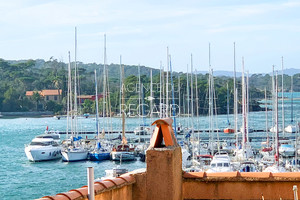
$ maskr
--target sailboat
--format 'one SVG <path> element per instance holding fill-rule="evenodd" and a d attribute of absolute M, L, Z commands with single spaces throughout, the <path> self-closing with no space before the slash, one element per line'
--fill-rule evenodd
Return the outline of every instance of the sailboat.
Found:
<path fill-rule="evenodd" d="M 253 157 L 253 152 L 249 142 L 249 127 L 248 118 L 249 106 L 248 108 L 249 102 L 248 103 L 249 95 L 249 89 L 248 91 L 249 82 L 248 75 L 247 78 L 247 82 L 245 81 L 244 70 L 244 59 L 242 59 L 242 109 L 243 123 L 241 128 L 242 138 L 242 147 L 241 149 L 237 148 L 234 153 L 235 155 L 235 159 L 238 161 L 243 161 L 248 160 L 248 159 Z"/>
<path fill-rule="evenodd" d="M 96 102 L 96 123 L 97 139 L 95 149 L 94 147 L 93 151 L 89 152 L 88 157 L 89 155 L 90 160 L 95 161 L 109 160 L 110 159 L 110 155 L 111 149 L 109 143 L 104 141 L 103 139 L 104 139 L 105 132 L 104 132 L 100 135 L 102 136 L 100 139 L 98 119 L 99 118 L 98 103 L 97 80 L 96 69 L 95 71 L 95 86 L 96 96 L 95 100 Z M 102 138 L 102 142 L 101 140 Z"/>
<path fill-rule="evenodd" d="M 284 172 L 286 171 L 285 168 L 279 165 L 279 139 L 278 122 L 278 85 L 277 74 L 276 76 L 276 80 L 273 85 L 273 90 L 274 88 L 273 94 L 273 98 L 275 102 L 274 105 L 275 113 L 275 126 L 274 126 L 276 131 L 275 134 L 275 146 L 274 150 L 275 150 L 274 160 L 274 164 L 264 169 L 263 172 L 270 172 L 274 173 L 279 172 Z M 273 70 L 274 72 L 274 69 Z"/>
<path fill-rule="evenodd" d="M 88 155 L 88 151 L 84 146 L 82 142 L 82 137 L 78 136 L 77 129 L 77 122 L 78 124 L 77 117 L 78 113 L 77 106 L 77 63 L 76 59 L 77 53 L 77 30 L 75 26 L 75 50 L 74 75 L 74 100 L 72 96 L 71 77 L 71 68 L 70 53 L 69 55 L 68 76 L 68 103 L 69 103 L 68 107 L 69 109 L 67 119 L 68 117 L 68 122 L 66 123 L 69 123 L 69 118 L 70 120 L 69 114 L 71 114 L 71 136 L 66 142 L 61 152 L 62 154 L 62 160 L 68 162 L 86 160 Z M 74 102 L 74 109 L 72 109 L 72 102 Z M 67 124 L 67 129 L 69 128 Z M 70 131 L 68 129 L 67 133 Z"/>
<path fill-rule="evenodd" d="M 234 133 L 235 131 L 232 127 L 231 129 L 231 124 L 229 120 L 229 95 L 228 82 L 227 85 L 227 123 L 228 127 L 223 130 L 224 133 Z"/>
<path fill-rule="evenodd" d="M 285 132 L 289 133 L 293 133 L 297 132 L 297 126 L 295 125 L 293 125 L 294 120 L 293 119 L 293 76 L 291 76 L 291 122 L 290 120 L 291 124 L 289 124 L 286 128 L 285 126 L 285 130 L 284 128 Z"/>
<path fill-rule="evenodd" d="M 113 148 L 112 152 L 111 153 L 111 160 L 116 161 L 131 161 L 135 160 L 134 148 L 132 148 L 127 144 L 127 140 L 125 136 L 125 112 L 126 111 L 122 110 L 122 143 Z M 124 95 L 125 91 L 123 86 L 121 91 L 122 93 L 122 105 L 125 105 L 125 99 Z M 122 84 L 124 84 L 124 67 L 123 65 L 122 72 Z"/>

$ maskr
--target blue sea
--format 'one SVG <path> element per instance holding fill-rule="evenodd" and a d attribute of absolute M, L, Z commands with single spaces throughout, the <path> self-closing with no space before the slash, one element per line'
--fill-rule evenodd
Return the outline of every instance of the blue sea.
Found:
<path fill-rule="evenodd" d="M 95 174 L 95 178 L 105 176 L 105 169 L 110 169 L 120 164 L 110 161 L 97 162 L 87 161 L 68 163 L 59 160 L 33 163 L 28 161 L 24 151 L 24 145 L 29 143 L 36 136 L 43 133 L 48 125 L 50 130 L 66 131 L 66 119 L 62 119 L 58 120 L 52 117 L 45 118 L 9 118 L 11 119 L 0 118 L 0 156 L 1 160 L 0 175 L 0 199 L 5 200 L 26 199 L 34 199 L 49 195 L 53 195 L 61 192 L 65 192 L 74 189 L 87 185 L 87 167 L 94 167 Z M 177 124 L 180 123 L 184 126 L 194 121 L 194 129 L 208 129 L 208 117 L 202 116 L 192 120 L 189 118 L 176 118 Z M 249 116 L 250 127 L 257 129 L 265 129 L 265 112 L 251 112 Z M 95 131 L 95 119 L 91 118 L 84 118 L 79 120 L 79 129 L 85 131 Z M 126 121 L 126 130 L 132 130 L 140 123 L 151 124 L 149 117 L 144 123 L 138 118 L 128 118 Z M 126 167 L 130 171 L 141 168 L 145 168 L 146 164 L 138 160 L 133 162 L 123 162 L 122 166 Z M 221 129 L 227 127 L 227 115 L 220 115 L 215 118 L 215 126 Z M 115 130 L 121 130 L 121 119 L 117 118 L 113 118 L 111 127 Z M 300 101 L 294 101 L 294 119 L 297 123 L 300 113 L 296 111 L 300 108 Z M 290 120 L 290 106 L 287 102 L 285 106 L 285 124 L 288 124 Z M 272 111 L 268 111 L 269 128 L 272 124 Z M 229 115 L 229 119 L 233 125 L 233 115 Z M 128 134 L 128 137 L 137 137 L 133 134 Z M 115 134 L 108 137 L 115 137 L 119 134 Z M 61 139 L 65 139 L 65 135 L 61 135 Z M 86 135 L 90 138 L 96 135 Z M 266 134 L 264 133 L 250 133 L 253 134 Z M 106 124 L 100 120 L 100 124 Z M 279 119 L 281 125 L 281 115 Z M 241 115 L 239 115 L 239 120 L 241 119 Z"/>

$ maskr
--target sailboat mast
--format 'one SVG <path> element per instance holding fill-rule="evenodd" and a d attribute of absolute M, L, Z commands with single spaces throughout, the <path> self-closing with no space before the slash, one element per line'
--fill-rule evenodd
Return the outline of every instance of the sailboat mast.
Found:
<path fill-rule="evenodd" d="M 276 138 L 275 142 L 276 146 L 276 154 L 275 159 L 276 157 L 276 163 L 278 167 L 279 165 L 279 136 L 278 132 L 279 134 L 278 127 L 279 129 L 278 122 L 278 76 L 276 72 L 275 90 L 275 121 L 276 135 L 275 140 Z"/>
<path fill-rule="evenodd" d="M 168 117 L 169 113 L 168 114 L 169 110 L 169 82 L 168 84 L 169 78 L 169 49 L 167 46 L 167 68 L 166 73 L 167 71 L 166 78 L 166 109 L 167 107 L 166 113 L 166 117 Z"/>
<path fill-rule="evenodd" d="M 141 80 L 140 67 L 140 63 L 138 66 L 138 84 L 139 90 L 138 94 L 139 94 L 138 102 L 139 106 L 138 104 L 139 118 L 139 130 L 142 130 L 141 129 L 141 115 L 143 115 L 143 104 L 142 107 L 142 111 L 141 108 L 141 97 L 142 99 L 141 95 L 142 95 L 141 93 L 142 89 Z M 141 137 L 140 135 L 140 131 L 139 132 L 139 138 L 138 143 L 140 144 Z"/>
<path fill-rule="evenodd" d="M 243 135 L 243 141 L 242 145 L 243 151 L 243 153 L 245 149 L 245 145 L 247 141 L 246 140 L 246 133 L 247 135 L 246 126 L 247 126 L 246 121 L 246 93 L 245 84 L 244 67 L 244 58 L 242 58 L 242 106 L 243 122 L 243 127 L 242 125 L 243 129 L 242 133 Z"/>
<path fill-rule="evenodd" d="M 66 138 L 68 138 L 69 129 L 70 117 L 70 113 L 71 113 L 72 116 L 72 112 L 70 112 L 72 110 L 72 98 L 71 100 L 72 92 L 72 88 L 71 71 L 71 65 L 70 50 L 68 53 L 69 62 L 68 65 L 68 85 L 67 102 L 67 125 Z M 72 119 L 71 122 L 72 124 Z"/>
<path fill-rule="evenodd" d="M 291 75 L 291 122 L 292 124 L 294 120 L 293 119 L 293 75 Z"/>
<path fill-rule="evenodd" d="M 282 127 L 283 135 L 285 135 L 285 119 L 284 104 L 284 69 L 283 60 L 283 56 L 281 60 L 282 74 L 282 99 L 281 97 L 282 101 Z"/>
<path fill-rule="evenodd" d="M 210 42 L 209 44 L 209 86 L 208 90 L 209 96 L 209 129 L 210 141 L 212 156 L 214 153 L 214 145 L 213 128 L 213 91 L 212 87 L 213 89 L 212 83 L 213 85 L 213 71 L 211 67 L 211 63 L 210 46 Z"/>
<path fill-rule="evenodd" d="M 237 96 L 236 79 L 236 56 L 235 41 L 234 43 L 234 47 L 233 51 L 234 55 L 233 59 L 234 69 L 233 86 L 234 94 L 234 129 L 236 133 L 238 132 L 238 123 L 237 125 L 238 119 L 237 115 L 238 113 L 238 101 Z M 236 147 L 238 147 L 238 135 L 237 133 L 236 136 Z"/>
<path fill-rule="evenodd" d="M 187 123 L 187 127 L 190 128 L 189 125 L 190 125 L 189 120 L 190 109 L 189 108 L 190 105 L 188 104 L 190 104 L 189 99 L 189 77 L 188 68 L 188 64 L 187 67 L 187 84 L 186 91 L 187 99 L 186 97 L 187 101 L 187 116 L 188 120 Z"/>
<path fill-rule="evenodd" d="M 181 89 L 180 84 L 180 76 L 178 76 L 178 96 L 179 106 L 178 115 L 180 119 L 181 111 L 181 98 L 180 87 Z"/>
<path fill-rule="evenodd" d="M 195 78 L 195 88 L 196 92 L 195 90 L 196 102 L 196 116 L 197 120 L 196 121 L 197 125 L 196 128 L 198 131 L 198 143 L 200 139 L 199 123 L 199 105 L 198 90 L 198 84 L 197 79 L 198 75 L 195 69 L 195 75 L 196 73 Z"/>
<path fill-rule="evenodd" d="M 96 96 L 95 94 L 96 108 L 96 126 L 97 136 L 99 136 L 99 124 L 98 119 L 99 121 L 98 117 L 99 117 L 98 100 L 98 91 L 97 82 L 97 78 L 96 69 L 94 70 L 95 80 L 95 92 Z"/>
<path fill-rule="evenodd" d="M 268 144 L 269 140 L 268 127 L 268 114 L 267 99 L 267 91 L 265 86 L 265 111 L 266 125 L 266 129 L 267 141 L 267 145 L 269 145 L 269 142 Z"/>
<path fill-rule="evenodd" d="M 160 88 L 159 86 L 160 90 L 160 97 L 159 101 L 160 103 L 159 104 L 160 108 L 159 117 L 162 118 L 163 117 L 162 112 L 162 103 L 163 105 L 162 98 L 162 88 L 163 90 L 162 86 L 163 88 L 162 79 L 162 62 L 160 62 Z"/>
<path fill-rule="evenodd" d="M 195 140 L 193 139 L 195 139 L 194 134 L 194 107 L 193 103 L 194 105 L 193 100 L 194 100 L 193 97 L 193 57 L 191 53 L 191 119 L 192 127 L 191 125 L 192 131 L 193 144 L 192 145 L 194 150 L 194 144 Z M 192 150 L 192 158 L 194 162 L 194 153 Z"/>
<path fill-rule="evenodd" d="M 75 27 L 75 54 L 74 71 L 74 117 L 73 115 L 74 119 L 74 133 L 77 133 L 77 117 L 78 113 L 77 102 L 77 27 Z"/>
<path fill-rule="evenodd" d="M 125 92 L 124 77 L 124 67 L 121 62 L 122 70 L 122 76 L 121 74 L 122 80 L 122 91 L 121 89 L 122 95 L 121 94 L 122 101 L 122 105 L 125 106 Z M 125 110 L 122 110 L 122 143 L 124 146 L 124 141 L 126 141 L 125 134 Z"/>
<path fill-rule="evenodd" d="M 247 71 L 247 76 L 246 91 L 246 106 L 247 104 L 246 111 L 246 123 L 247 127 L 246 131 L 247 129 L 246 134 L 246 140 L 248 143 L 249 139 L 249 101 L 250 97 L 249 92 L 249 71 Z"/>
<path fill-rule="evenodd" d="M 152 72 L 152 68 L 150 71 L 150 98 L 151 96 L 150 101 L 150 120 L 152 124 L 152 120 L 153 114 L 152 114 L 153 112 L 153 98 L 154 100 L 153 95 L 153 87 Z"/>
<path fill-rule="evenodd" d="M 120 108 L 119 106 L 120 110 L 119 113 L 121 117 L 122 113 L 122 106 L 121 103 L 122 105 L 122 100 L 121 96 L 122 92 L 122 63 L 121 65 L 122 61 L 122 57 L 120 54 L 120 101 L 119 99 Z"/>
<path fill-rule="evenodd" d="M 174 122 L 175 132 L 174 130 L 175 136 L 176 138 L 177 136 L 177 131 L 176 116 L 175 101 L 174 86 L 173 78 L 173 74 L 171 60 L 171 54 L 169 59 L 170 61 L 170 70 L 171 82 L 172 98 L 172 113 Z"/>
<path fill-rule="evenodd" d="M 104 58 L 103 73 L 103 98 L 102 96 L 103 100 L 103 114 L 102 112 L 103 116 L 103 129 L 105 129 L 105 124 L 104 120 L 105 122 L 106 110 L 106 34 L 104 34 Z"/>
<path fill-rule="evenodd" d="M 230 125 L 229 116 L 229 92 L 228 81 L 227 84 L 227 119 L 228 127 Z"/>

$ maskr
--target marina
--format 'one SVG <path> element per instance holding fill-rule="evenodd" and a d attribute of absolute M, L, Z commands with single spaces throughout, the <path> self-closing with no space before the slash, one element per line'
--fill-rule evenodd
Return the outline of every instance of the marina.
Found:
<path fill-rule="evenodd" d="M 87 167 L 94 167 L 95 171 L 95 177 L 99 178 L 105 176 L 105 171 L 116 167 L 121 163 L 116 161 L 104 161 L 98 162 L 86 160 L 87 161 L 72 162 L 68 163 L 57 160 L 42 162 L 30 162 L 26 157 L 24 150 L 24 145 L 29 143 L 36 136 L 42 134 L 48 125 L 49 131 L 62 132 L 66 129 L 66 119 L 57 120 L 51 117 L 47 118 L 0 118 L 1 141 L 0 150 L 2 153 L 1 159 L 3 162 L 1 171 L 7 175 L 1 178 L 1 197 L 9 190 L 14 190 L 14 193 L 8 193 L 7 199 L 13 199 L 21 196 L 31 198 L 37 198 L 42 196 L 54 194 L 82 186 L 86 183 L 86 174 L 85 172 Z M 265 112 L 253 112 L 249 114 L 251 127 L 252 126 L 262 130 L 264 129 Z M 259 150 L 262 148 L 261 142 L 267 139 L 265 132 L 255 132 L 248 134 L 254 149 Z M 86 130 L 80 133 L 91 132 L 95 129 L 95 122 L 93 118 L 85 118 L 80 121 L 80 128 Z M 141 168 L 145 168 L 145 162 L 140 161 L 138 157 L 136 161 L 122 162 L 122 166 L 126 168 L 130 171 Z M 137 125 L 137 119 L 130 118 L 126 120 L 126 132 L 133 131 Z M 202 130 L 208 129 L 208 117 L 200 115 L 199 120 L 203 123 L 199 124 L 194 124 L 195 127 L 203 127 Z M 219 136 L 220 142 L 234 140 L 235 135 L 218 132 Z M 226 115 L 219 115 L 218 118 L 221 129 L 226 126 Z M 280 132 L 280 139 L 293 140 L 297 134 L 285 133 L 284 137 Z M 138 146 L 139 136 L 131 133 L 127 136 L 128 141 L 133 140 Z M 201 141 L 205 142 L 209 141 L 209 136 L 207 132 L 203 132 L 199 134 Z M 120 118 L 112 118 L 112 123 L 113 127 L 120 127 Z M 115 133 L 107 134 L 106 138 L 118 138 L 120 133 L 117 130 Z M 97 134 L 79 134 L 84 138 L 94 138 Z M 177 119 L 185 127 L 186 117 L 181 117 Z M 184 141 L 185 135 L 178 135 L 178 141 Z M 149 142 L 150 135 L 140 136 Z M 64 140 L 66 135 L 62 133 L 61 140 Z M 299 118 L 298 113 L 295 113 L 295 119 Z M 40 184 L 46 181 L 47 179 L 47 184 Z M 150 123 L 150 119 L 146 119 Z M 268 133 L 270 137 L 273 135 Z M 198 137 L 197 133 L 194 137 Z M 233 115 L 228 116 L 233 118 Z M 18 124 L 24 124 L 21 126 Z"/>

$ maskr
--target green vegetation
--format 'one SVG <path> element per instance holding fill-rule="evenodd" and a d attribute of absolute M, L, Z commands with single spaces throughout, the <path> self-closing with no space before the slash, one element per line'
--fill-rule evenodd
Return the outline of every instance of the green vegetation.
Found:
<path fill-rule="evenodd" d="M 63 63 L 51 58 L 49 61 L 39 60 L 13 61 L 6 61 L 0 58 L 0 111 L 7 111 L 11 112 L 20 111 L 42 111 L 46 110 L 61 114 L 66 113 L 67 69 L 67 64 Z M 94 63 L 90 64 L 78 63 L 79 68 L 78 72 L 80 85 L 79 92 L 80 95 L 95 95 L 94 73 L 94 69 L 98 69 L 98 93 L 102 95 L 103 87 L 103 65 L 99 65 Z M 138 95 L 138 71 L 137 66 L 125 66 L 125 100 L 127 108 L 131 107 L 135 113 L 139 104 Z M 217 110 L 219 114 L 223 114 L 227 112 L 227 82 L 229 86 L 230 113 L 233 113 L 233 79 L 229 77 L 214 77 Z M 119 113 L 120 103 L 120 66 L 115 64 L 111 64 L 107 66 L 109 80 L 108 85 L 110 101 L 106 107 L 114 113 Z M 254 74 L 250 78 L 250 111 L 256 111 L 261 110 L 257 101 L 264 98 L 264 87 L 270 90 L 271 84 L 271 75 Z M 180 113 L 186 112 L 187 99 L 186 82 L 186 74 L 174 72 L 173 74 L 175 97 L 175 104 L 180 105 Z M 205 115 L 208 111 L 208 81 L 208 75 L 197 74 L 198 84 L 199 113 Z M 141 65 L 141 82 L 143 85 L 143 99 L 141 103 L 147 104 L 145 110 L 149 112 L 150 98 L 150 68 Z M 62 99 L 60 102 L 50 101 L 45 101 L 38 92 L 34 92 L 33 96 L 30 99 L 24 94 L 28 91 L 39 91 L 45 89 L 62 89 Z M 158 69 L 153 69 L 153 104 L 159 107 L 160 86 L 159 88 L 160 73 Z M 81 113 L 95 113 L 95 102 L 90 100 L 85 100 L 81 107 Z M 294 76 L 294 90 L 300 89 L 300 85 L 299 81 L 300 73 Z M 285 87 L 288 90 L 290 83 L 290 77 L 285 74 Z M 241 78 L 237 79 L 239 95 L 241 93 Z M 103 103 L 101 98 L 99 101 L 99 110 L 101 114 Z M 194 82 L 194 108 L 196 108 L 195 86 Z M 178 83 L 180 79 L 180 96 L 179 98 Z M 171 103 L 171 91 L 169 97 Z M 197 109 L 194 109 L 195 114 Z"/>

